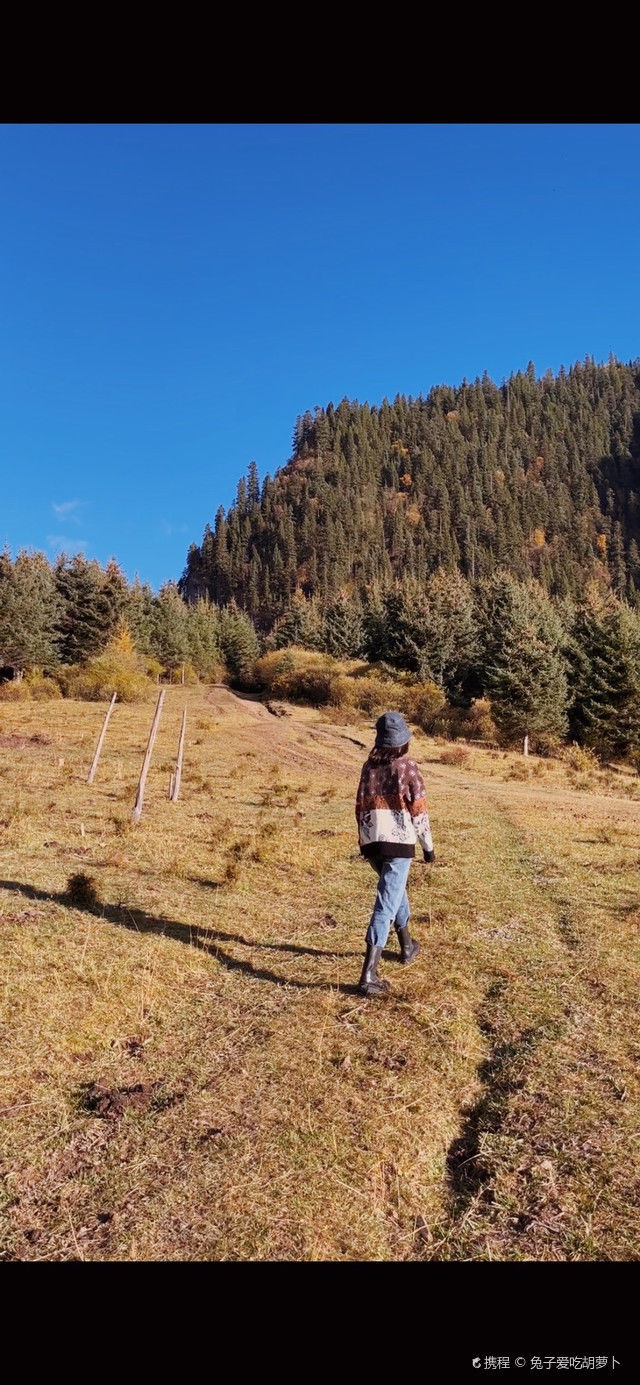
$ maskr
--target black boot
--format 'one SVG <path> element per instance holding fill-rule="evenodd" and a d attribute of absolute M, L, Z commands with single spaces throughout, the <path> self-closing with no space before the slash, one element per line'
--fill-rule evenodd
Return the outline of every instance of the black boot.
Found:
<path fill-rule="evenodd" d="M 380 980 L 377 974 L 377 965 L 382 953 L 382 948 L 367 944 L 367 948 L 360 980 L 357 989 L 363 994 L 369 996 L 378 996 L 386 994 L 390 989 L 389 982 Z"/>
<path fill-rule="evenodd" d="M 411 938 L 408 924 L 402 927 L 395 924 L 396 930 L 401 946 L 401 960 L 403 964 L 408 964 L 416 958 L 420 950 L 419 943 L 415 940 Z"/>

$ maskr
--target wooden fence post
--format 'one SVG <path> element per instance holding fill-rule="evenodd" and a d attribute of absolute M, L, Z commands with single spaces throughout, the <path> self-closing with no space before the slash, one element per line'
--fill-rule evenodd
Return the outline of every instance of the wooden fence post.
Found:
<path fill-rule="evenodd" d="M 114 691 L 109 707 L 107 710 L 89 773 L 87 783 L 91 784 L 95 776 L 108 724 L 117 696 L 116 692 Z"/>
<path fill-rule="evenodd" d="M 523 752 L 526 757 L 529 753 L 529 736 L 525 734 L 524 741 L 524 745 Z"/>
<path fill-rule="evenodd" d="M 150 731 L 149 738 L 141 771 L 136 799 L 132 816 L 133 823 L 139 823 L 141 817 L 146 780 L 165 695 L 164 687 L 159 694 L 158 700 Z"/>
<path fill-rule="evenodd" d="M 187 710 L 185 706 L 183 713 L 179 743 L 177 760 L 175 773 L 171 776 L 170 795 L 171 801 L 175 802 L 178 798 L 181 784 L 182 769 L 186 728 Z"/>

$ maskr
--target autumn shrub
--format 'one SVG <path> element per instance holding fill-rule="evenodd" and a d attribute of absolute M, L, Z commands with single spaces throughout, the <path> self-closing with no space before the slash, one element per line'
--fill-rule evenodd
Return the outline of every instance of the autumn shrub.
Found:
<path fill-rule="evenodd" d="M 393 706 L 403 713 L 406 718 L 418 726 L 427 734 L 431 734 L 441 729 L 444 715 L 447 705 L 445 696 L 441 688 L 429 681 L 407 684 L 393 687 Z"/>
<path fill-rule="evenodd" d="M 21 681 L 16 680 L 8 681 L 0 684 L 0 701 L 5 702 L 21 702 L 31 699 L 31 691 L 29 686 L 23 678 Z"/>
<path fill-rule="evenodd" d="M 356 692 L 353 680 L 343 674 L 336 674 L 331 681 L 329 699 L 331 706 L 335 708 L 349 708 L 356 706 Z"/>
<path fill-rule="evenodd" d="M 352 679 L 354 692 L 354 705 L 371 717 L 378 714 L 394 705 L 395 685 L 391 682 L 372 675 Z"/>
<path fill-rule="evenodd" d="M 558 737 L 549 733 L 537 733 L 530 739 L 530 747 L 536 754 L 545 758 L 556 758 L 560 757 L 565 747 Z"/>
<path fill-rule="evenodd" d="M 597 781 L 593 774 L 587 772 L 585 773 L 575 773 L 571 775 L 571 785 L 576 789 L 585 792 L 592 792 L 596 786 Z"/>
<path fill-rule="evenodd" d="M 160 676 L 163 672 L 163 665 L 153 656 L 145 654 L 138 654 L 138 662 L 140 671 L 149 679 L 154 682 L 159 682 Z"/>
<path fill-rule="evenodd" d="M 295 647 L 289 647 L 281 650 L 270 651 L 257 660 L 254 669 L 255 683 L 263 693 L 293 701 L 308 702 L 316 706 L 330 703 L 335 664 L 331 656 Z"/>
<path fill-rule="evenodd" d="M 572 770 L 589 774 L 597 771 L 601 767 L 598 758 L 591 749 L 574 743 L 562 750 L 560 759 Z"/>
<path fill-rule="evenodd" d="M 61 695 L 61 690 L 55 678 L 44 675 L 40 669 L 35 668 L 25 673 L 24 680 L 29 689 L 31 697 L 37 700 L 46 700 L 59 699 Z"/>
<path fill-rule="evenodd" d="M 498 737 L 498 732 L 492 717 L 490 702 L 486 699 L 476 699 L 468 708 L 448 707 L 443 715 L 443 723 L 448 733 L 452 739 L 463 738 L 469 740 L 495 744 Z"/>
<path fill-rule="evenodd" d="M 208 684 L 219 684 L 228 683 L 229 675 L 225 665 L 216 661 L 207 665 L 206 672 L 201 671 L 199 676 Z"/>
<path fill-rule="evenodd" d="M 62 666 L 56 673 L 56 678 L 66 696 L 77 699 L 93 701 L 110 699 L 114 691 L 121 702 L 135 702 L 145 699 L 154 683 L 149 673 L 150 661 L 138 653 L 128 631 L 124 631 L 114 638 L 103 652 L 81 665 Z"/>
<path fill-rule="evenodd" d="M 459 744 L 443 749 L 439 757 L 440 762 L 446 765 L 451 765 L 460 767 L 468 763 L 471 753 L 469 749 Z"/>

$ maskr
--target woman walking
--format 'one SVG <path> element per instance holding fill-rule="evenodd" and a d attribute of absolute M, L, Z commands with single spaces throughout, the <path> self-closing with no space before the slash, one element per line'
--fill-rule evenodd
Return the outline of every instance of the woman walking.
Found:
<path fill-rule="evenodd" d="M 416 959 L 420 945 L 409 934 L 410 911 L 406 888 L 411 863 L 417 842 L 422 847 L 425 861 L 433 862 L 435 858 L 427 808 L 425 786 L 417 764 L 407 755 L 411 734 L 402 714 L 390 710 L 377 720 L 375 745 L 362 769 L 356 801 L 360 851 L 370 863 L 378 876 L 378 885 L 374 907 L 366 936 L 366 952 L 358 989 L 363 995 L 378 996 L 390 991 L 389 982 L 379 980 L 377 966 L 393 923 L 400 942 L 402 963 L 408 964 Z"/>

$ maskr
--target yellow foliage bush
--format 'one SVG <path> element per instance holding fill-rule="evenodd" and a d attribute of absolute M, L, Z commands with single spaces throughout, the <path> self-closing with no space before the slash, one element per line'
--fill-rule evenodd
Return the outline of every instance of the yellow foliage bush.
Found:
<path fill-rule="evenodd" d="M 140 662 L 141 666 L 141 670 L 147 678 L 156 683 L 160 682 L 160 676 L 164 671 L 163 667 L 153 656 L 141 656 Z"/>
<path fill-rule="evenodd" d="M 397 693 L 396 685 L 390 680 L 384 680 L 375 675 L 361 676 L 353 679 L 354 697 L 354 705 L 372 717 L 394 706 Z"/>
<path fill-rule="evenodd" d="M 72 698 L 94 701 L 109 700 L 115 691 L 121 702 L 136 702 L 144 699 L 153 686 L 153 681 L 148 672 L 150 665 L 154 662 L 138 654 L 128 631 L 119 633 L 101 654 L 96 656 L 83 665 L 73 665 L 59 669 L 56 676 L 65 695 Z"/>
<path fill-rule="evenodd" d="M 326 654 L 293 647 L 266 652 L 255 664 L 256 686 L 269 696 L 344 709 L 355 708 L 373 718 L 385 710 L 396 709 L 426 732 L 433 731 L 439 724 L 446 700 L 442 690 L 432 683 L 418 681 L 406 674 L 390 677 L 387 669 L 358 660 L 339 661 Z"/>
<path fill-rule="evenodd" d="M 46 700 L 59 699 L 61 695 L 61 690 L 55 678 L 44 675 L 40 669 L 35 668 L 26 672 L 24 676 L 24 681 L 28 686 L 31 697 L 37 700 Z"/>
<path fill-rule="evenodd" d="M 7 702 L 16 702 L 29 700 L 31 696 L 31 691 L 29 685 L 23 680 L 13 680 L 0 684 L 0 701 Z"/>
<path fill-rule="evenodd" d="M 491 712 L 491 705 L 488 699 L 476 699 L 468 709 L 451 707 L 447 708 L 443 721 L 449 735 L 454 739 L 459 737 L 471 740 L 493 743 L 498 740 L 498 733 Z"/>
<path fill-rule="evenodd" d="M 199 676 L 200 680 L 208 684 L 215 684 L 228 683 L 229 679 L 229 673 L 224 664 L 216 661 L 208 666 Z"/>
<path fill-rule="evenodd" d="M 339 673 L 332 678 L 329 696 L 329 701 L 332 706 L 338 708 L 348 708 L 356 706 L 356 697 L 354 680 L 342 674 Z"/>
<path fill-rule="evenodd" d="M 563 749 L 560 758 L 571 770 L 587 773 L 592 773 L 600 769 L 599 759 L 591 749 L 574 744 Z"/>
<path fill-rule="evenodd" d="M 331 656 L 294 647 L 269 652 L 256 661 L 254 676 L 257 686 L 270 695 L 294 701 L 310 702 L 314 705 L 325 705 L 331 702 L 331 692 L 336 662 Z"/>
<path fill-rule="evenodd" d="M 427 733 L 432 733 L 441 727 L 443 714 L 447 705 L 445 695 L 437 685 L 429 681 L 425 681 L 398 687 L 393 686 L 394 705 L 407 718 Z"/>

